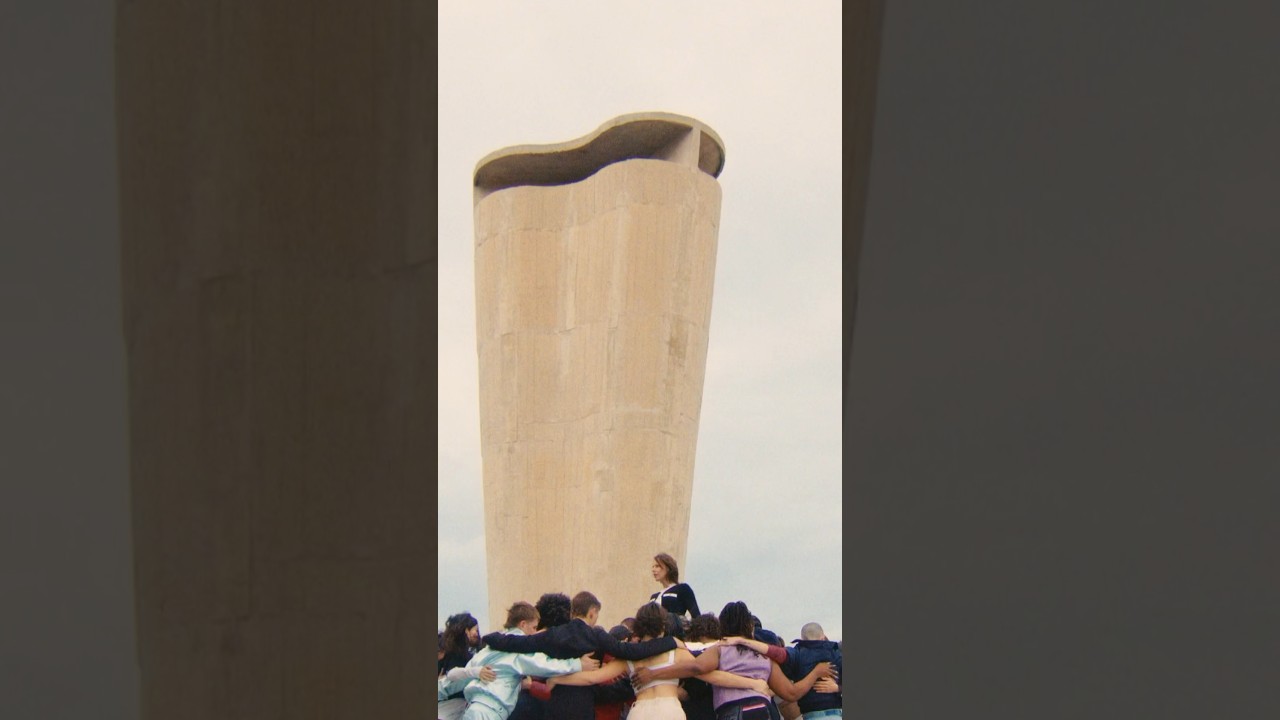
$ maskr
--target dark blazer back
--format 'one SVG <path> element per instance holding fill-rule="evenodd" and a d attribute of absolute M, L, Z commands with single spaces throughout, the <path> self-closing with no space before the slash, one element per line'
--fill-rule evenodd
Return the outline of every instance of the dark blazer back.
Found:
<path fill-rule="evenodd" d="M 624 660 L 638 660 L 651 657 L 676 648 L 674 638 L 664 637 L 637 643 L 624 643 L 619 641 L 602 628 L 589 626 L 581 618 L 574 618 L 568 623 L 548 629 L 544 632 L 527 636 L 494 633 L 485 636 L 484 641 L 491 647 L 501 651 L 523 653 L 541 652 L 553 658 L 564 659 L 577 658 L 587 654 L 605 653 Z"/>
<path fill-rule="evenodd" d="M 500 651 L 523 653 L 541 652 L 553 658 L 570 659 L 589 654 L 598 655 L 605 653 L 624 660 L 640 660 L 674 649 L 677 645 L 672 637 L 664 637 L 640 643 L 622 643 L 602 628 L 589 626 L 581 618 L 573 618 L 570 622 L 531 636 L 511 635 L 496 633 L 485 636 L 485 643 Z M 557 720 L 594 720 L 595 688 L 588 686 L 556 686 L 552 691 L 549 706 L 551 716 Z"/>

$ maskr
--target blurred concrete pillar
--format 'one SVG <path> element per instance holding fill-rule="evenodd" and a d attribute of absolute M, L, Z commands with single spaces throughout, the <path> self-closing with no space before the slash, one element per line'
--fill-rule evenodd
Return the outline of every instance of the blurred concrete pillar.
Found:
<path fill-rule="evenodd" d="M 718 176 L 724 164 L 724 146 L 714 132 L 696 120 L 661 112 L 617 117 L 584 138 L 556 145 L 511 147 L 491 154 L 479 162 L 475 175 L 475 217 L 477 320 L 489 604 L 489 618 L 500 619 L 514 599 L 536 600 L 542 592 L 592 590 L 603 602 L 601 622 L 609 625 L 634 612 L 657 588 L 648 571 L 654 554 L 667 551 L 683 563 L 686 550 L 696 442 L 706 358 L 720 206 Z"/>
<path fill-rule="evenodd" d="M 436 256 L 429 129 L 434 74 L 424 47 L 434 29 L 431 5 L 411 2 L 182 3 L 120 0 L 117 4 L 117 87 L 125 333 L 128 357 L 134 543 L 142 717 L 154 720 L 220 718 L 423 718 L 428 712 L 432 539 Z"/>
<path fill-rule="evenodd" d="M 844 193 L 843 212 L 845 246 L 843 262 L 843 293 L 848 298 L 842 318 L 843 342 L 842 418 L 848 409 L 849 377 L 852 361 L 852 346 L 858 299 L 858 271 L 866 212 L 866 205 L 870 173 L 877 81 L 885 0 L 868 0 L 847 5 L 844 36 L 845 60 L 851 87 L 846 85 L 845 94 L 846 99 L 843 146 L 843 189 Z"/>

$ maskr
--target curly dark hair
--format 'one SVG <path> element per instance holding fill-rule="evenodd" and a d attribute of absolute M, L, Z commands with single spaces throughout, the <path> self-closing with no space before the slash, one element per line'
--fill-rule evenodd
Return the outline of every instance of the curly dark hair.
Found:
<path fill-rule="evenodd" d="M 705 613 L 693 619 L 687 634 L 687 639 L 697 642 L 705 642 L 720 639 L 721 635 L 719 621 L 715 613 Z"/>
<path fill-rule="evenodd" d="M 478 625 L 478 621 L 467 611 L 450 616 L 446 621 L 445 628 L 443 635 L 443 649 L 448 654 L 468 651 L 468 645 L 466 634 L 469 629 Z"/>
<path fill-rule="evenodd" d="M 562 593 L 546 593 L 541 596 L 535 605 L 540 617 L 538 628 L 543 629 L 565 624 L 570 621 L 570 608 L 571 602 L 568 596 Z"/>
<path fill-rule="evenodd" d="M 725 605 L 718 618 L 720 629 L 724 637 L 736 636 L 748 638 L 754 638 L 754 629 L 753 616 L 744 602 L 740 601 L 734 601 Z M 759 655 L 755 651 L 744 646 L 732 646 L 741 652 L 750 652 Z"/>

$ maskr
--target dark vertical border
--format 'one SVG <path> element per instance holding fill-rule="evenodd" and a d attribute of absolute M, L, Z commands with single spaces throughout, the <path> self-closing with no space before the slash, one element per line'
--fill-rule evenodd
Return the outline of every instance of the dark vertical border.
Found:
<path fill-rule="evenodd" d="M 417 3 L 429 16 L 425 26 L 427 36 L 423 38 L 421 61 L 429 81 L 430 122 L 423 130 L 429 151 L 429 172 L 424 172 L 428 185 L 421 201 L 430 208 L 431 258 L 437 269 L 436 291 L 431 301 L 432 317 L 431 331 L 437 338 L 437 352 L 430 357 L 431 376 L 438 378 L 438 319 L 439 315 L 438 296 L 438 218 L 439 176 L 437 171 L 439 149 L 438 114 L 438 4 Z M 423 522 L 431 525 L 432 560 L 429 568 L 423 569 L 429 571 L 433 610 L 438 602 L 439 593 L 438 550 L 438 462 L 433 462 L 430 479 L 433 489 Z M 439 415 L 437 411 L 428 420 L 429 443 L 433 450 L 432 456 L 438 459 Z M 431 669 L 431 677 L 435 677 L 439 669 L 436 654 L 437 636 L 431 635 L 428 641 L 431 651 L 428 659 Z M 430 387 L 434 404 L 438 406 L 438 381 Z M 434 695 L 429 695 L 430 709 L 435 714 L 437 703 Z"/>
<path fill-rule="evenodd" d="M 1071 7 L 1010 1 L 965 5 L 941 0 L 892 0 L 885 18 L 858 321 L 854 357 L 846 353 L 846 706 L 852 716 L 882 718 L 1266 718 L 1280 716 L 1280 521 L 1280 340 L 1280 203 L 1280 48 L 1274 40 L 1280 9 L 1266 2 L 1075 3 Z M 846 144 L 857 90 L 851 65 L 845 90 Z M 852 63 L 854 30 L 846 23 L 844 52 Z"/>
<path fill-rule="evenodd" d="M 843 257 L 843 286 L 844 308 L 842 316 L 843 353 L 842 415 L 848 411 L 849 380 L 854 332 L 858 303 L 858 271 L 866 214 L 867 191 L 870 174 L 872 143 L 884 7 L 884 0 L 866 0 L 845 5 L 844 32 L 845 81 L 842 154 L 843 221 L 844 252 Z"/>

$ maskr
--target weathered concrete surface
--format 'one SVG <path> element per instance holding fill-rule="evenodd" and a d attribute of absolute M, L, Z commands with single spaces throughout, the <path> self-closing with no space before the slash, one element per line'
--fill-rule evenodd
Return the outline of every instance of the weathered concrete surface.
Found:
<path fill-rule="evenodd" d="M 293 1 L 265 3 L 120 2 L 117 7 L 117 60 L 124 310 L 128 361 L 134 542 L 142 718 L 158 720 L 220 718 L 423 718 L 429 711 L 432 515 L 436 254 L 430 185 L 434 169 L 427 141 L 432 94 L 423 41 L 431 31 L 431 8 L 410 2 L 320 3 Z"/>
<path fill-rule="evenodd" d="M 618 117 L 586 139 L 548 148 L 517 147 L 489 155 L 478 168 L 475 214 L 477 320 L 490 619 L 500 617 L 514 599 L 535 600 L 542 592 L 592 590 L 603 601 L 602 623 L 609 625 L 630 614 L 657 588 L 648 572 L 653 554 L 667 551 L 683 563 L 686 550 L 695 453 L 707 349 L 721 193 L 713 174 L 723 166 L 723 148 L 715 134 L 696 121 L 665 113 Z M 656 121 L 670 125 L 666 145 L 652 145 Z M 549 185 L 547 177 L 582 176 L 569 184 Z M 584 154 L 604 162 L 593 174 Z"/>

